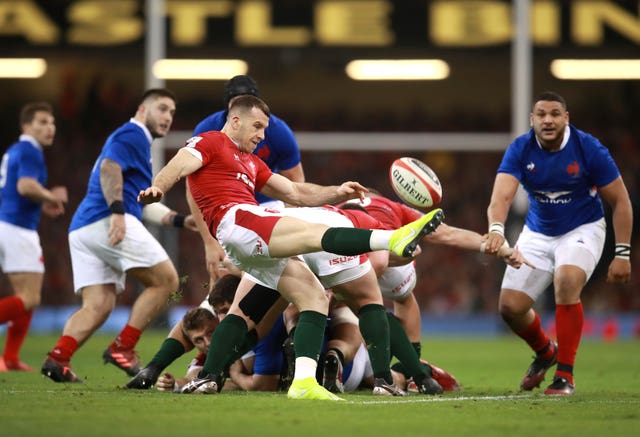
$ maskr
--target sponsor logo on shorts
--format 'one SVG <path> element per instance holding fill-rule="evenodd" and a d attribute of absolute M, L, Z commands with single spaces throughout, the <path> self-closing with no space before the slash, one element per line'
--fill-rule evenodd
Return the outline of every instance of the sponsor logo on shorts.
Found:
<path fill-rule="evenodd" d="M 354 256 L 342 256 L 330 259 L 327 263 L 331 266 L 333 266 L 346 263 L 359 258 L 359 254 Z"/>

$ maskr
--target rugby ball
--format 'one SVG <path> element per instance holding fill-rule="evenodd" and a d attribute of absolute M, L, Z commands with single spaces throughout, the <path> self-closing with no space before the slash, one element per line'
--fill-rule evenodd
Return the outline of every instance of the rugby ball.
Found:
<path fill-rule="evenodd" d="M 421 161 L 410 157 L 403 157 L 396 160 L 391 164 L 389 176 L 391 185 L 394 191 L 403 201 L 411 206 L 419 208 L 429 208 L 438 204 L 442 198 L 442 188 L 439 179 L 433 170 Z"/>

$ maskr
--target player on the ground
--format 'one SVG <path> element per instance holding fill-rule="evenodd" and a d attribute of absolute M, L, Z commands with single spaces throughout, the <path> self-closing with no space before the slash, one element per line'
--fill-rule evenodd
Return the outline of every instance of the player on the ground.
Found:
<path fill-rule="evenodd" d="M 0 299 L 0 324 L 8 323 L 7 336 L 4 352 L 0 359 L 0 372 L 15 371 L 33 371 L 33 368 L 20 360 L 20 350 L 28 332 L 33 314 L 33 309 L 40 304 L 42 283 L 45 268 L 38 230 L 41 213 L 54 218 L 64 213 L 64 205 L 67 201 L 67 189 L 61 186 L 45 188 L 48 174 L 42 149 L 53 145 L 56 129 L 52 106 L 44 101 L 25 104 L 21 110 L 19 119 L 21 134 L 18 141 L 9 147 L 0 160 L 0 269 L 7 275 L 14 294 Z"/>
<path fill-rule="evenodd" d="M 519 184 L 527 191 L 530 204 L 525 226 L 516 244 L 525 256 L 536 265 L 535 271 L 526 266 L 518 270 L 507 267 L 502 284 L 499 302 L 500 314 L 509 327 L 529 345 L 537 355 L 520 384 L 522 390 L 531 390 L 541 384 L 547 370 L 557 363 L 553 381 L 543 392 L 548 395 L 572 395 L 575 388 L 573 368 L 582 331 L 584 315 L 580 295 L 600 258 L 604 247 L 606 228 L 602 198 L 611 206 L 613 228 L 615 236 L 615 256 L 609 267 L 607 282 L 625 284 L 631 276 L 630 245 L 633 219 L 630 199 L 621 175 L 608 150 L 596 138 L 570 125 L 566 102 L 560 95 L 546 91 L 535 100 L 530 118 L 531 130 L 513 141 L 508 148 L 498 169 L 488 210 L 489 234 L 486 249 L 495 252 L 504 242 L 504 223 Z M 551 283 L 554 287 L 557 344 L 549 338 L 542 328 L 539 316 L 531 306 Z"/>

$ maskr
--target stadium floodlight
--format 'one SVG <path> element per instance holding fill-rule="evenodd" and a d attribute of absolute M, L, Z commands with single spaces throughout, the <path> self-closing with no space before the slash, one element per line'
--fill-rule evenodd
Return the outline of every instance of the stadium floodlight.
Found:
<path fill-rule="evenodd" d="M 351 79 L 358 80 L 439 80 L 446 79 L 449 75 L 450 70 L 448 65 L 445 61 L 437 59 L 405 59 L 401 60 L 353 60 L 348 63 L 345 69 L 347 74 Z"/>
<path fill-rule="evenodd" d="M 559 79 L 574 80 L 635 80 L 640 79 L 640 59 L 554 59 L 550 65 L 550 69 L 553 75 Z"/>
<path fill-rule="evenodd" d="M 248 69 L 248 65 L 245 61 L 237 59 L 160 59 L 154 63 L 152 70 L 154 75 L 158 78 L 162 79 L 185 80 L 227 80 L 231 77 L 247 73 Z"/>
<path fill-rule="evenodd" d="M 47 64 L 45 60 L 41 58 L 0 58 L 0 78 L 20 78 L 33 79 L 42 77 L 45 73 L 47 68 Z"/>

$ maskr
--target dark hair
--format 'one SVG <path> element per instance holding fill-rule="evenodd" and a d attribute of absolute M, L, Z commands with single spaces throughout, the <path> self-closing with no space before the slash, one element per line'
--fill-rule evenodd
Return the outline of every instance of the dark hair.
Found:
<path fill-rule="evenodd" d="M 567 105 L 565 100 L 563 97 L 556 93 L 551 91 L 546 91 L 542 93 L 535 99 L 534 104 L 539 101 L 552 101 L 559 102 L 562 106 L 565 111 L 567 110 Z"/>
<path fill-rule="evenodd" d="M 36 112 L 46 112 L 53 115 L 53 110 L 51 105 L 47 102 L 32 102 L 24 105 L 21 110 L 19 118 L 20 126 L 24 124 L 28 124 L 32 122 L 35 116 Z"/>
<path fill-rule="evenodd" d="M 251 95 L 243 95 L 237 97 L 233 99 L 229 107 L 229 111 L 237 108 L 249 110 L 254 107 L 260 109 L 268 118 L 270 115 L 270 110 L 267 104 L 259 98 Z"/>
<path fill-rule="evenodd" d="M 231 274 L 228 274 L 217 280 L 208 296 L 208 301 L 211 306 L 215 308 L 216 306 L 221 305 L 227 302 L 233 302 L 238 285 L 241 279 Z"/>
<path fill-rule="evenodd" d="M 259 93 L 257 84 L 254 79 L 247 75 L 238 75 L 233 77 L 225 84 L 223 92 L 223 102 L 226 109 L 233 97 L 241 95 L 252 95 L 258 97 Z"/>
<path fill-rule="evenodd" d="M 168 89 L 164 88 L 152 88 L 145 91 L 142 97 L 141 102 L 145 102 L 148 98 L 149 99 L 155 100 L 162 97 L 166 97 L 172 99 L 176 103 L 178 102 L 174 93 Z"/>
<path fill-rule="evenodd" d="M 200 307 L 196 307 L 191 309 L 184 315 L 182 320 L 183 324 L 182 329 L 184 334 L 187 335 L 187 332 L 192 330 L 201 328 L 215 319 L 215 315 L 209 310 L 205 308 Z"/>

